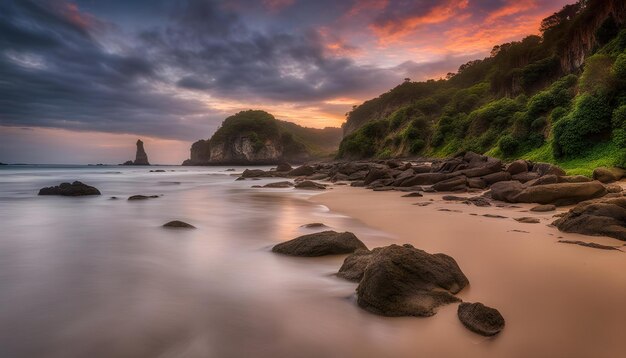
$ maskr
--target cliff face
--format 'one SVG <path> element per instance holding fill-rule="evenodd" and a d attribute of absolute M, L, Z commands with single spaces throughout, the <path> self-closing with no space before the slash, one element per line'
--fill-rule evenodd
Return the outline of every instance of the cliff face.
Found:
<path fill-rule="evenodd" d="M 132 163 L 135 165 L 150 165 L 149 163 L 147 154 L 144 149 L 143 142 L 139 139 L 136 144 L 137 148 L 136 153 L 136 158 L 134 162 Z"/>
<path fill-rule="evenodd" d="M 291 123 L 277 120 L 267 112 L 250 110 L 241 112 L 226 119 L 216 133 L 208 140 L 199 140 L 192 145 L 189 158 L 182 165 L 264 165 L 277 164 L 283 162 L 300 163 L 317 157 L 328 156 L 333 151 L 337 149 L 341 138 L 341 129 L 337 128 L 314 129 L 302 127 Z"/>

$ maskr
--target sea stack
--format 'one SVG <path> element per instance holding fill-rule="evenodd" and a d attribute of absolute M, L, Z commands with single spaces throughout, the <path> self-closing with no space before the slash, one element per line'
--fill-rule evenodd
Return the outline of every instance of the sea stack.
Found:
<path fill-rule="evenodd" d="M 136 144 L 137 148 L 136 153 L 136 158 L 134 162 L 132 163 L 135 165 L 150 165 L 148 161 L 148 158 L 143 146 L 143 142 L 139 139 L 138 139 Z"/>

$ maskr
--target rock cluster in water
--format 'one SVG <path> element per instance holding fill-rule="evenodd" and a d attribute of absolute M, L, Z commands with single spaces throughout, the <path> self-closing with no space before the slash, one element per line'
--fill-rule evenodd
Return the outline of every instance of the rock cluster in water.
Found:
<path fill-rule="evenodd" d="M 59 186 L 47 187 L 40 189 L 38 195 L 48 195 L 71 196 L 82 196 L 97 195 L 101 195 L 100 191 L 96 188 L 83 183 L 79 181 L 75 181 L 72 183 L 61 183 Z"/>

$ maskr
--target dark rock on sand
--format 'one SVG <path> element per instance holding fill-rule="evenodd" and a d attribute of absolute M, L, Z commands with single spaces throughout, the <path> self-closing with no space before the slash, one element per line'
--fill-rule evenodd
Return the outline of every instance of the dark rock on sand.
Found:
<path fill-rule="evenodd" d="M 288 175 L 293 177 L 294 176 L 308 176 L 313 174 L 317 171 L 312 167 L 307 165 L 302 165 L 302 166 L 295 168 L 288 172 Z"/>
<path fill-rule="evenodd" d="M 486 207 L 491 206 L 490 202 L 485 198 L 480 196 L 476 197 L 463 197 L 452 195 L 444 195 L 443 197 L 442 195 L 442 200 L 449 201 L 459 201 L 466 204 L 470 205 L 472 204 L 481 207 Z"/>
<path fill-rule="evenodd" d="M 286 242 L 275 245 L 272 249 L 273 252 L 287 255 L 312 257 L 328 255 L 347 254 L 351 253 L 359 249 L 368 249 L 353 233 L 347 232 L 340 233 L 333 231 L 324 231 L 322 232 L 305 235 Z"/>
<path fill-rule="evenodd" d="M 263 177 L 270 176 L 269 174 L 264 171 L 260 169 L 245 169 L 241 176 L 243 178 L 258 178 Z"/>
<path fill-rule="evenodd" d="M 388 170 L 383 169 L 379 169 L 374 167 L 375 168 L 371 168 L 369 172 L 365 178 L 364 182 L 367 186 L 375 181 L 382 179 L 388 179 L 392 178 Z"/>
<path fill-rule="evenodd" d="M 192 225 L 182 221 L 176 220 L 172 221 L 171 221 L 163 225 L 163 227 L 174 228 L 187 228 L 189 229 L 194 228 L 196 227 Z"/>
<path fill-rule="evenodd" d="M 308 180 L 306 180 L 295 184 L 295 188 L 297 189 L 318 190 L 325 190 L 327 186 Z"/>
<path fill-rule="evenodd" d="M 40 189 L 38 195 L 48 195 L 71 196 L 82 196 L 97 195 L 101 195 L 100 191 L 96 188 L 85 184 L 79 181 L 75 181 L 72 183 L 61 183 L 59 186 L 47 187 Z"/>
<path fill-rule="evenodd" d="M 572 204 L 606 195 L 607 191 L 605 187 L 597 181 L 584 183 L 562 183 L 539 185 L 528 187 L 516 181 L 507 181 L 496 183 L 491 186 L 490 194 L 493 199 L 514 203 L 528 203 L 551 204 L 559 206 Z"/>
<path fill-rule="evenodd" d="M 522 183 L 525 183 L 535 179 L 539 178 L 539 174 L 535 172 L 524 172 L 526 173 L 521 173 L 513 175 L 512 176 L 512 180 L 518 181 Z"/>
<path fill-rule="evenodd" d="M 604 245 L 595 243 L 591 243 L 582 241 L 572 240 L 559 240 L 558 243 L 574 244 L 576 245 L 593 248 L 597 249 L 608 250 L 612 250 L 623 251 L 617 247 L 613 246 Z"/>
<path fill-rule="evenodd" d="M 160 196 L 156 195 L 147 196 L 143 195 L 133 195 L 128 198 L 129 201 L 136 200 L 144 200 L 153 198 L 157 198 Z"/>
<path fill-rule="evenodd" d="M 292 170 L 293 169 L 291 165 L 287 163 L 281 163 L 277 165 L 276 170 L 278 172 L 288 172 Z"/>
<path fill-rule="evenodd" d="M 492 214 L 486 214 L 482 215 L 484 217 L 493 218 L 497 218 L 501 219 L 506 218 L 508 217 L 500 215 Z"/>
<path fill-rule="evenodd" d="M 556 210 L 556 206 L 551 204 L 548 204 L 544 205 L 539 205 L 534 207 L 530 209 L 530 211 L 537 212 L 548 212 Z"/>
<path fill-rule="evenodd" d="M 456 191 L 467 191 L 467 177 L 460 175 L 462 176 L 458 176 L 445 180 L 441 181 L 437 183 L 432 186 L 433 189 L 439 192 L 443 192 L 447 191 L 451 192 Z"/>
<path fill-rule="evenodd" d="M 373 313 L 388 316 L 431 316 L 435 314 L 437 307 L 460 300 L 454 295 L 470 283 L 453 258 L 444 254 L 431 254 L 408 245 L 391 245 L 369 251 L 359 251 L 347 257 L 340 271 L 342 276 L 356 281 L 361 277 L 357 292 L 357 303 L 363 308 Z"/>
<path fill-rule="evenodd" d="M 607 236 L 626 241 L 626 197 L 619 197 L 615 198 L 604 198 L 580 203 L 563 216 L 553 223 L 560 231 L 578 233 L 587 235 L 600 236 Z"/>
<path fill-rule="evenodd" d="M 422 196 L 424 195 L 419 192 L 413 192 L 409 193 L 401 196 L 404 197 L 424 197 Z"/>
<path fill-rule="evenodd" d="M 328 226 L 322 223 L 311 223 L 303 225 L 300 227 L 307 228 L 323 228 L 328 227 Z"/>
<path fill-rule="evenodd" d="M 626 176 L 626 170 L 620 168 L 612 167 L 614 168 L 600 167 L 593 170 L 593 178 L 603 183 L 611 183 L 617 181 Z"/>
<path fill-rule="evenodd" d="M 460 304 L 457 311 L 458 317 L 465 327 L 478 334 L 485 336 L 493 336 L 499 333 L 505 327 L 505 321 L 499 311 L 493 308 L 486 306 L 481 303 L 469 303 L 465 302 Z"/>
<path fill-rule="evenodd" d="M 289 188 L 294 186 L 294 184 L 288 181 L 282 181 L 280 182 L 276 182 L 267 184 L 262 187 L 264 188 Z"/>
<path fill-rule="evenodd" d="M 511 179 L 511 174 L 507 172 L 497 172 L 484 176 L 480 177 L 481 179 L 487 183 L 487 185 L 491 185 L 498 182 L 505 181 L 510 181 Z"/>
<path fill-rule="evenodd" d="M 528 172 L 529 168 L 528 162 L 524 160 L 516 160 L 508 165 L 505 170 L 512 175 L 514 175 Z"/>
<path fill-rule="evenodd" d="M 518 218 L 515 218 L 516 221 L 522 223 L 538 223 L 541 221 L 537 218 L 529 217 L 522 217 Z"/>

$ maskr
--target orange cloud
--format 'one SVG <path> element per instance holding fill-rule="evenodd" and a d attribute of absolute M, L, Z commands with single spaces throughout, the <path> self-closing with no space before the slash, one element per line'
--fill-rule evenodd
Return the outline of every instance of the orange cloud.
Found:
<path fill-rule="evenodd" d="M 438 24 L 450 19 L 459 14 L 460 11 L 467 8 L 469 4 L 469 0 L 450 0 L 440 5 L 434 7 L 425 14 L 414 16 L 410 16 L 406 18 L 397 20 L 389 20 L 382 24 L 372 24 L 370 27 L 378 37 L 379 42 L 393 42 L 405 37 L 425 25 L 429 25 Z"/>
<path fill-rule="evenodd" d="M 537 7 L 537 3 L 533 0 L 513 0 L 508 2 L 505 6 L 494 11 L 490 13 L 484 22 L 491 23 L 498 19 L 512 15 L 522 13 Z"/>
<path fill-rule="evenodd" d="M 76 4 L 65 2 L 60 9 L 61 15 L 73 24 L 78 27 L 82 29 L 87 29 L 91 27 L 94 23 L 95 19 L 92 15 L 85 13 L 81 12 Z"/>

